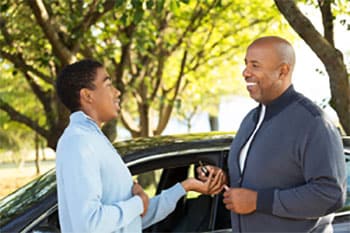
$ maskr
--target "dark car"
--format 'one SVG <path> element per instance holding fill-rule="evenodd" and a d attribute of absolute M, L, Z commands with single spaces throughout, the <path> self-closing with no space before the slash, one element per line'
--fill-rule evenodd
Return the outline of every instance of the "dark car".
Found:
<path fill-rule="evenodd" d="M 137 139 L 116 143 L 115 146 L 131 171 L 148 189 L 150 197 L 157 194 L 176 183 L 185 179 L 189 176 L 195 176 L 195 170 L 201 160 L 205 164 L 215 165 L 227 170 L 226 163 L 229 147 L 233 138 L 230 133 L 207 133 L 203 134 L 193 134 L 174 136 L 167 136 Z M 55 169 L 53 169 L 24 186 L 0 201 L 0 232 L 59 232 L 57 205 Z M 174 212 L 162 221 L 143 231 L 147 232 L 230 232 L 230 212 L 224 208 L 221 195 L 211 196 L 190 192 L 180 200 Z M 348 177 L 348 189 L 346 206 L 335 214 L 334 226 L 335 232 L 349 232 L 350 226 L 350 176 L 350 137 L 344 140 L 345 147 L 344 152 L 346 156 Z"/>

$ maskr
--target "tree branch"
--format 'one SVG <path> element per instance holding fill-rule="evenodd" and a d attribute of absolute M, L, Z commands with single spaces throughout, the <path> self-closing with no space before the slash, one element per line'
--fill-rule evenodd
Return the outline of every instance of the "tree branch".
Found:
<path fill-rule="evenodd" d="M 280 11 L 284 16 L 292 27 L 309 46 L 320 59 L 325 66 L 330 80 L 330 86 L 332 97 L 331 104 L 337 112 L 341 123 L 347 133 L 350 134 L 350 120 L 349 116 L 350 112 L 350 87 L 348 75 L 343 59 L 342 53 L 338 50 L 316 30 L 308 18 L 303 15 L 293 0 L 275 0 L 275 3 Z M 324 30 L 330 32 L 330 29 Z"/>
<path fill-rule="evenodd" d="M 99 0 L 95 0 L 89 5 L 89 9 L 88 11 L 84 16 L 81 22 L 72 30 L 74 36 L 75 35 L 83 34 L 93 25 L 106 13 L 111 10 L 112 10 L 115 4 L 115 1 L 108 0 L 104 2 L 103 7 L 103 11 L 101 11 L 101 12 L 97 10 L 98 3 L 100 2 Z M 79 49 L 81 37 L 79 37 L 74 41 L 73 42 L 71 47 L 72 51 L 77 51 L 78 47 Z"/>
<path fill-rule="evenodd" d="M 0 109 L 1 109 L 7 113 L 11 119 L 11 120 L 19 122 L 29 127 L 40 134 L 42 137 L 47 138 L 49 134 L 49 132 L 43 128 L 34 121 L 28 117 L 19 112 L 10 106 L 10 105 L 0 98 Z"/>
<path fill-rule="evenodd" d="M 54 81 L 48 76 L 44 74 L 38 70 L 26 64 L 21 54 L 18 53 L 14 55 L 8 53 L 2 50 L 0 50 L 0 55 L 1 53 L 2 57 L 10 61 L 11 62 L 19 69 L 24 73 L 30 72 L 32 73 L 45 82 L 49 84 L 54 85 Z"/>
<path fill-rule="evenodd" d="M 125 86 L 131 84 L 124 84 L 123 79 L 125 71 L 125 69 L 128 65 L 130 62 L 129 58 L 130 56 L 130 52 L 132 41 L 136 27 L 136 25 L 134 24 L 130 24 L 130 25 L 123 29 L 121 29 L 121 33 L 125 33 L 128 40 L 127 42 L 122 44 L 121 49 L 120 61 L 119 62 L 116 66 L 115 71 L 116 69 L 116 84 L 119 91 L 120 89 L 121 95 L 121 102 L 122 100 L 123 95 L 125 92 Z"/>
<path fill-rule="evenodd" d="M 334 26 L 333 24 L 334 16 L 332 15 L 331 8 L 331 1 L 327 0 L 318 0 L 318 4 L 320 8 L 322 15 L 322 19 L 324 31 L 324 36 L 330 44 L 334 47 L 334 34 L 333 30 Z"/>
<path fill-rule="evenodd" d="M 0 49 L 0 54 L 6 59 L 13 63 L 16 67 L 20 69 L 24 72 L 30 71 L 42 80 L 47 83 L 53 85 L 53 80 L 48 76 L 33 67 L 26 64 L 25 59 L 23 59 L 23 54 L 19 51 L 22 51 L 22 48 L 18 48 L 20 47 L 14 45 L 12 36 L 11 36 L 6 27 L 7 23 L 0 15 L 0 30 L 3 36 L 4 36 L 5 42 L 8 47 L 17 47 L 17 53 L 13 54 L 11 54 L 2 49 Z M 5 46 L 5 44 L 1 43 L 1 47 Z"/>
<path fill-rule="evenodd" d="M 194 10 L 191 18 L 187 26 L 183 32 L 178 38 L 179 38 L 177 43 L 170 49 L 170 53 L 172 53 L 180 46 L 187 35 L 188 33 L 196 31 L 200 24 L 201 23 L 198 23 L 196 25 L 196 20 L 198 20 L 200 22 L 201 20 L 204 16 L 204 14 L 202 10 L 199 5 L 199 1 L 197 1 L 196 7 L 194 8 L 199 10 Z"/>
<path fill-rule="evenodd" d="M 325 61 L 324 58 L 330 55 L 325 54 L 327 50 L 324 49 L 332 47 L 329 42 L 324 38 L 322 36 L 315 28 L 308 18 L 304 16 L 302 12 L 298 8 L 296 4 L 293 0 L 275 0 L 275 4 L 276 4 L 278 8 L 293 28 L 299 35 L 310 47 L 323 62 Z M 318 43 L 312 43 L 317 39 Z"/>
<path fill-rule="evenodd" d="M 52 115 L 52 111 L 51 100 L 49 92 L 45 92 L 35 81 L 33 77 L 32 78 L 26 69 L 27 68 L 29 69 L 27 70 L 32 70 L 31 67 L 24 64 L 23 60 L 21 57 L 17 58 L 5 52 L 0 50 L 0 54 L 5 58 L 12 62 L 23 74 L 26 80 L 30 86 L 33 91 L 33 92 L 43 106 L 47 116 L 48 122 L 52 125 L 54 124 L 54 120 Z"/>
<path fill-rule="evenodd" d="M 96 7 L 98 6 L 99 0 L 95 0 L 90 4 L 89 9 L 89 11 L 85 14 L 82 20 L 73 30 L 74 32 L 76 31 L 80 31 L 84 32 L 98 21 L 104 14 L 113 9 L 113 8 L 116 2 L 108 0 L 104 2 L 103 7 L 103 11 L 98 11 Z"/>
<path fill-rule="evenodd" d="M 123 110 L 121 110 L 120 113 L 120 117 L 123 124 L 130 133 L 131 131 L 131 134 L 133 138 L 139 136 L 140 132 L 140 129 L 137 127 L 129 113 Z"/>
<path fill-rule="evenodd" d="M 179 38 L 177 43 L 170 49 L 170 53 L 172 53 L 181 45 L 183 41 L 186 37 L 188 33 L 192 33 L 194 32 L 200 27 L 205 16 L 208 15 L 211 10 L 217 5 L 219 1 L 215 0 L 208 6 L 206 10 L 203 10 L 200 5 L 201 1 L 197 1 L 196 7 L 194 8 L 198 10 L 194 10 L 191 18 L 187 26 L 181 36 L 177 37 Z M 232 4 L 233 3 L 229 3 L 226 7 Z"/>
<path fill-rule="evenodd" d="M 160 134 L 165 128 L 170 118 L 173 107 L 173 105 L 178 95 L 181 85 L 182 80 L 184 76 L 184 70 L 186 65 L 188 52 L 189 51 L 185 50 L 181 61 L 180 69 L 176 83 L 174 87 L 174 93 L 172 97 L 169 102 L 160 109 L 160 114 L 159 114 L 157 127 L 154 131 L 154 135 L 160 135 Z"/>
<path fill-rule="evenodd" d="M 166 59 L 164 57 L 158 56 L 158 61 L 157 68 L 155 76 L 155 79 L 153 87 L 153 91 L 150 96 L 150 100 L 154 100 L 159 89 L 161 84 L 163 73 L 165 61 Z"/>
<path fill-rule="evenodd" d="M 48 40 L 49 40 L 55 54 L 60 60 L 63 66 L 64 65 L 69 64 L 73 61 L 74 57 L 74 56 L 71 52 L 61 41 L 58 34 L 50 20 L 50 17 L 42 0 L 34 0 L 30 1 L 27 1 L 27 2 L 32 10 L 38 23 L 42 29 Z"/>
<path fill-rule="evenodd" d="M 35 95 L 39 100 L 43 106 L 46 113 L 47 119 L 49 124 L 53 126 L 55 124 L 54 119 L 54 117 L 52 113 L 53 111 L 51 103 L 52 103 L 52 99 L 49 91 L 43 91 L 43 89 L 35 82 L 33 77 L 29 76 L 31 75 L 27 73 L 24 73 L 25 78 L 33 91 L 33 92 Z"/>

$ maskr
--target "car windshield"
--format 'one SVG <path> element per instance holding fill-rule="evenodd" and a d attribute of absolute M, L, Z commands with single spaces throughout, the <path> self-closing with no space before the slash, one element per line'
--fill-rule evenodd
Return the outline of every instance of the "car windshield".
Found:
<path fill-rule="evenodd" d="M 347 179 L 347 195 L 345 207 L 344 206 L 343 210 L 349 210 L 350 212 L 350 150 L 346 150 L 346 163 Z"/>
<path fill-rule="evenodd" d="M 50 194 L 55 193 L 56 189 L 56 184 L 55 169 L 50 170 L 38 178 L 30 182 L 21 188 L 17 190 L 1 200 L 0 201 L 0 226 L 3 226 L 5 224 L 16 215 L 20 215 L 28 211 L 32 206 L 41 201 Z"/>

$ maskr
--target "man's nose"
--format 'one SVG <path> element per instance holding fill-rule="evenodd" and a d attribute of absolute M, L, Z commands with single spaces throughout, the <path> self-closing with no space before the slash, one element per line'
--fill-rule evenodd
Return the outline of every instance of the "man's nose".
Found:
<path fill-rule="evenodd" d="M 246 66 L 242 72 L 242 76 L 245 77 L 245 78 L 250 76 L 250 73 L 247 67 Z"/>

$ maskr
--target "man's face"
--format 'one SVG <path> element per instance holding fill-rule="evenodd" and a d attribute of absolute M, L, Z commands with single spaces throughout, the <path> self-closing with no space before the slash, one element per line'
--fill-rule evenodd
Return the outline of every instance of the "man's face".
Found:
<path fill-rule="evenodd" d="M 91 91 L 91 95 L 93 99 L 91 104 L 93 108 L 95 113 L 93 117 L 96 122 L 100 125 L 101 124 L 109 121 L 116 118 L 120 109 L 119 103 L 120 99 L 119 100 L 120 93 L 113 85 L 105 68 L 97 68 L 96 73 L 96 77 L 93 83 L 95 85 L 95 89 Z"/>
<path fill-rule="evenodd" d="M 253 99 L 260 103 L 267 104 L 277 98 L 282 92 L 283 87 L 282 82 L 284 81 L 280 79 L 280 72 L 281 62 L 272 46 L 270 46 L 263 44 L 252 44 L 248 49 L 246 54 L 245 61 L 246 66 L 243 72 L 244 77 L 246 82 L 248 92 Z"/>

